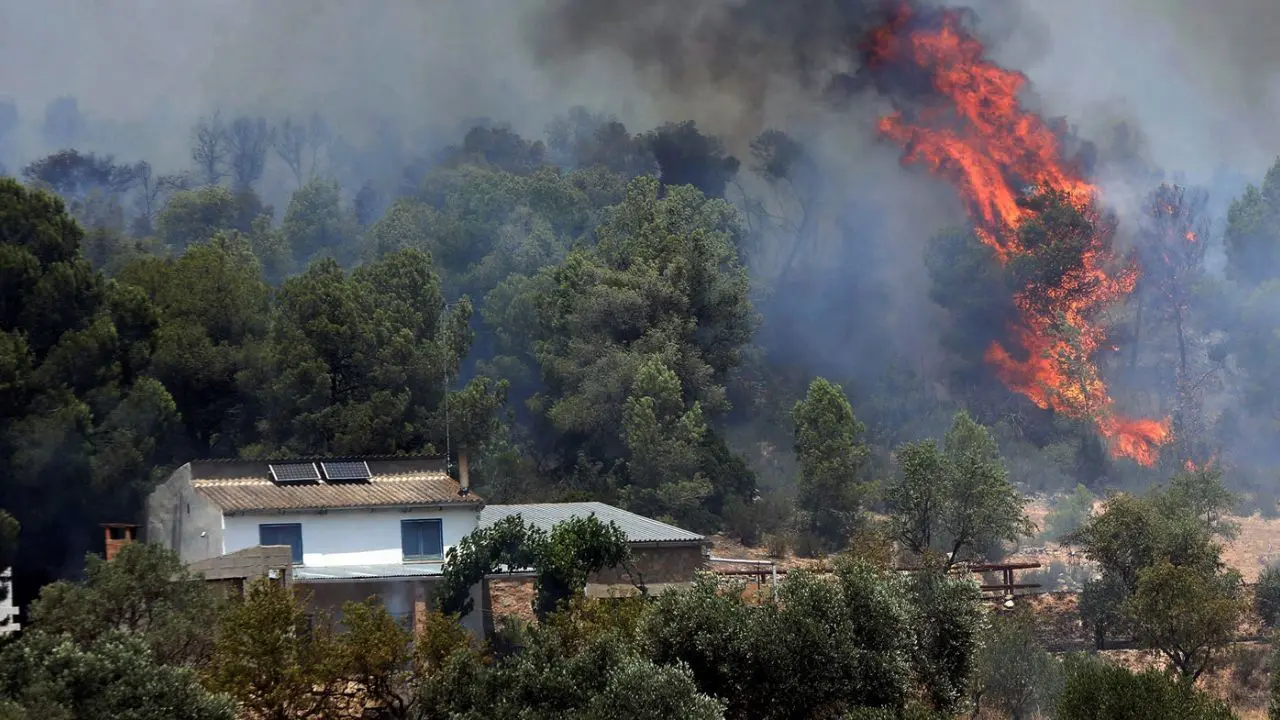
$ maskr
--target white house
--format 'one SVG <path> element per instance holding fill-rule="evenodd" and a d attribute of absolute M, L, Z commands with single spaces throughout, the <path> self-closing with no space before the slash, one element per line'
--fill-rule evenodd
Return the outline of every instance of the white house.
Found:
<path fill-rule="evenodd" d="M 0 635 L 19 631 L 18 610 L 14 603 L 11 575 L 11 569 L 7 568 L 0 572 Z"/>
<path fill-rule="evenodd" d="M 190 462 L 175 471 L 148 499 L 146 539 L 176 550 L 185 563 L 215 568 L 221 559 L 228 568 L 245 566 L 237 559 L 262 555 L 245 552 L 260 546 L 289 546 L 292 563 L 284 572 L 311 594 L 315 605 L 336 610 L 343 602 L 378 595 L 393 614 L 411 623 L 426 609 L 432 587 L 438 580 L 447 550 L 477 527 L 483 501 L 468 489 L 465 456 L 459 459 L 460 481 L 449 477 L 444 458 L 422 457 L 336 458 L 278 461 L 215 460 Z M 472 631 L 480 632 L 479 620 L 469 617 Z M 472 599 L 479 604 L 479 588 Z"/>

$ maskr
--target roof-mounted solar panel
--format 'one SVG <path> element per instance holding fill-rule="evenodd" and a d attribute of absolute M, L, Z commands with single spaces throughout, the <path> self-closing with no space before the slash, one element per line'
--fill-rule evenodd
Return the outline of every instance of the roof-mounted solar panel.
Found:
<path fill-rule="evenodd" d="M 333 482 L 351 482 L 366 481 L 371 479 L 372 475 L 367 463 L 363 461 L 335 461 L 320 463 L 326 480 Z"/>
<path fill-rule="evenodd" d="M 279 484 L 319 482 L 321 477 L 315 463 L 289 463 L 285 464 L 272 464 L 268 466 L 272 481 Z"/>

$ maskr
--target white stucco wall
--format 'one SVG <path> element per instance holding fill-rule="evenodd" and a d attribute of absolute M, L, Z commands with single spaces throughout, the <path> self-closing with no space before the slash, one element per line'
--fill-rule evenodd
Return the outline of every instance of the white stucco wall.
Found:
<path fill-rule="evenodd" d="M 0 600 L 0 635 L 16 632 L 19 628 L 17 620 L 18 610 L 14 603 L 10 569 L 6 568 L 0 571 L 0 595 L 4 595 L 4 599 Z"/>
<path fill-rule="evenodd" d="M 400 521 L 412 519 L 441 519 L 444 553 L 477 527 L 479 510 L 473 507 L 460 507 L 409 511 L 389 510 L 333 510 L 326 513 L 281 513 L 229 516 L 224 518 L 224 554 L 259 545 L 259 524 L 301 523 L 304 565 L 315 567 L 372 564 L 397 564 L 403 562 Z"/>

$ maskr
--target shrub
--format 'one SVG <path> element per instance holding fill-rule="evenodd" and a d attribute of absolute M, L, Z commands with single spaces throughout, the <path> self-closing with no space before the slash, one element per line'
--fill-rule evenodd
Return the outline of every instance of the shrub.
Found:
<path fill-rule="evenodd" d="M 1091 514 L 1094 496 L 1085 486 L 1078 484 L 1071 493 L 1058 499 L 1046 517 L 1045 522 L 1044 536 L 1046 540 L 1059 541 L 1082 526 Z"/>
<path fill-rule="evenodd" d="M 1225 704 L 1192 685 L 1156 670 L 1135 673 L 1127 669 L 1109 664 L 1095 657 L 1075 655 L 1065 659 L 1066 682 L 1057 706 L 1055 720 L 1145 720 L 1156 718 L 1163 720 L 1234 720 L 1234 716 Z"/>
<path fill-rule="evenodd" d="M 1263 570 L 1258 579 L 1255 591 L 1254 603 L 1256 611 L 1265 626 L 1269 628 L 1275 627 L 1280 618 L 1280 566 L 1270 565 Z"/>
<path fill-rule="evenodd" d="M 765 535 L 765 543 L 770 557 L 777 558 L 783 558 L 788 555 L 790 542 L 786 534 L 780 533 Z"/>

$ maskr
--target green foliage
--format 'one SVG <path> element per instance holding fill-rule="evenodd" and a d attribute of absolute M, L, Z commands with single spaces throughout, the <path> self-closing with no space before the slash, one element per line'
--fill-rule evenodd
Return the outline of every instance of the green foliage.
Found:
<path fill-rule="evenodd" d="M 399 720 L 415 717 L 418 698 L 412 686 L 417 680 L 430 678 L 449 656 L 467 647 L 470 635 L 454 619 L 432 613 L 423 619 L 424 629 L 416 644 L 414 633 L 400 624 L 375 597 L 362 602 L 347 602 L 341 609 L 343 631 L 334 638 L 331 661 L 335 664 L 335 673 L 358 686 L 363 700 L 378 709 L 379 716 Z"/>
<path fill-rule="evenodd" d="M 1150 718 L 1167 718 L 1171 720 L 1233 720 L 1234 716 L 1224 704 L 1192 686 L 1155 670 L 1136 673 L 1089 656 L 1070 656 L 1065 660 L 1066 682 L 1054 716 L 1056 720 L 1146 720 Z"/>
<path fill-rule="evenodd" d="M 792 413 L 795 426 L 795 449 L 800 467 L 797 507 L 806 513 L 806 530 L 820 538 L 828 550 L 840 550 L 859 523 L 863 500 L 867 492 L 867 484 L 860 476 L 870 451 L 860 440 L 866 427 L 854 417 L 852 408 L 842 389 L 822 378 L 817 378 L 810 384 L 806 398 L 795 405 Z"/>
<path fill-rule="evenodd" d="M 1073 491 L 1057 500 L 1045 519 L 1045 537 L 1050 540 L 1061 541 L 1080 528 L 1088 519 L 1092 512 L 1094 496 L 1085 486 L 1077 484 Z"/>
<path fill-rule="evenodd" d="M 976 583 L 970 580 L 955 580 L 931 567 L 913 575 L 908 586 L 915 610 L 914 621 L 917 651 L 914 657 L 916 673 L 933 708 L 941 712 L 952 713 L 959 711 L 968 696 L 975 671 L 975 658 L 980 638 L 986 628 L 986 619 L 980 606 L 981 594 Z"/>
<path fill-rule="evenodd" d="M 343 656 L 325 617 L 309 618 L 301 601 L 281 583 L 262 578 L 250 584 L 244 598 L 233 601 L 220 619 L 212 658 L 206 670 L 208 686 L 234 697 L 241 707 L 260 717 L 276 719 L 328 717 L 343 682 Z"/>
<path fill-rule="evenodd" d="M 1280 258 L 1280 160 L 1269 169 L 1260 186 L 1249 185 L 1241 197 L 1233 201 L 1228 212 L 1224 244 L 1227 252 L 1228 272 L 1237 282 L 1249 286 L 1254 286 L 1270 280 Z"/>
<path fill-rule="evenodd" d="M 605 632 L 582 641 L 571 623 L 560 622 L 534 628 L 523 652 L 513 658 L 488 667 L 474 659 L 455 655 L 438 680 L 427 685 L 428 698 L 421 718 L 536 720 L 570 717 L 598 720 L 621 717 L 652 718 L 688 717 L 697 720 L 716 720 L 724 717 L 720 703 L 699 691 L 687 668 L 677 665 L 658 665 L 641 655 L 638 648 L 613 632 Z"/>
<path fill-rule="evenodd" d="M 686 410 L 679 377 L 657 357 L 652 357 L 639 368 L 630 394 L 624 403 L 622 432 L 629 456 L 626 466 L 630 483 L 623 493 L 624 502 L 634 511 L 650 517 L 668 518 L 680 525 L 702 527 L 710 524 L 706 515 L 705 502 L 712 492 L 711 484 L 701 470 L 700 449 L 708 432 L 700 402 L 696 401 Z"/>
<path fill-rule="evenodd" d="M 546 291 L 535 298 L 539 338 L 534 351 L 547 391 L 533 401 L 561 437 L 561 454 L 579 468 L 600 466 L 607 472 L 625 472 L 624 460 L 637 461 L 642 483 L 655 458 L 688 458 L 687 447 L 697 434 L 698 414 L 709 420 L 729 410 L 726 386 L 729 372 L 741 362 L 743 346 L 749 342 L 757 319 L 748 299 L 748 279 L 735 250 L 742 231 L 733 208 L 723 201 L 709 199 L 690 187 L 674 188 L 660 197 L 657 181 L 641 177 L 629 184 L 625 201 L 608 211 L 597 231 L 595 247 L 573 251 L 561 265 L 549 270 Z M 748 494 L 751 477 L 731 463 L 715 462 L 719 440 L 709 429 L 699 444 L 700 469 L 712 487 L 705 507 L 718 516 L 726 496 Z M 706 486 L 687 473 L 665 492 L 678 505 L 695 503 Z M 631 411 L 639 457 L 634 457 L 615 429 L 625 425 L 628 407 Z M 678 403 L 669 377 L 655 364 L 659 360 L 679 381 Z M 657 448 L 638 443 L 645 432 L 670 448 Z M 664 491 L 637 493 L 637 502 L 650 502 Z M 652 397 L 653 423 L 644 413 Z M 599 470 L 586 471 L 600 479 Z"/>
<path fill-rule="evenodd" d="M 1083 548 L 1085 556 L 1099 565 L 1103 577 L 1088 584 L 1080 606 L 1085 621 L 1093 626 L 1099 647 L 1109 633 L 1132 628 L 1149 647 L 1161 650 L 1179 672 L 1196 678 L 1211 660 L 1214 652 L 1234 635 L 1236 617 L 1240 614 L 1239 577 L 1234 571 L 1224 571 L 1215 537 L 1233 534 L 1234 526 L 1221 519 L 1232 497 L 1222 489 L 1218 474 L 1201 472 L 1177 475 L 1167 488 L 1156 488 L 1145 496 L 1119 494 L 1109 497 L 1101 510 L 1066 540 Z"/>
<path fill-rule="evenodd" d="M 157 333 L 153 372 L 172 395 L 193 453 L 231 454 L 254 438 L 254 429 L 247 421 L 248 407 L 240 391 L 240 377 L 262 359 L 261 343 L 268 330 L 270 315 L 270 292 L 262 277 L 260 266 L 244 236 L 218 233 L 211 240 L 193 246 L 176 259 L 146 258 L 124 267 L 119 280 L 143 290 L 160 311 L 161 327 Z"/>
<path fill-rule="evenodd" d="M 1116 574 L 1104 574 L 1102 577 L 1090 580 L 1084 584 L 1079 603 L 1079 611 L 1083 624 L 1092 630 L 1096 650 L 1104 650 L 1107 637 L 1120 635 L 1129 631 L 1129 624 L 1124 612 L 1124 605 L 1131 592 Z"/>
<path fill-rule="evenodd" d="M 882 570 L 862 562 L 846 562 L 831 579 L 795 571 L 780 585 L 778 602 L 750 605 L 735 586 L 722 591 L 711 577 L 700 579 L 691 590 L 660 595 L 641 627 L 656 663 L 687 663 L 702 691 L 727 700 L 726 718 L 838 717 L 865 707 L 901 711 L 920 686 L 938 711 L 952 711 L 967 691 L 977 637 L 982 625 L 975 586 L 938 576 L 907 582 L 892 570 Z"/>
<path fill-rule="evenodd" d="M 1273 565 L 1268 565 L 1259 575 L 1254 592 L 1254 607 L 1256 612 L 1261 619 L 1265 627 L 1273 628 L 1280 624 L 1280 567 Z"/>
<path fill-rule="evenodd" d="M 131 516 L 171 458 L 173 447 L 167 441 L 178 427 L 176 410 L 167 389 L 147 374 L 156 345 L 159 312 L 140 290 L 104 279 L 79 255 L 83 234 L 56 197 L 27 190 L 8 179 L 0 179 L 0 317 L 0 502 L 22 525 L 25 551 L 16 557 L 16 574 L 31 587 L 37 586 L 57 569 L 77 560 L 90 529 L 97 523 Z"/>
<path fill-rule="evenodd" d="M 161 240 L 171 248 L 180 251 L 188 247 L 208 240 L 219 232 L 237 229 L 238 210 L 235 194 L 227 188 L 211 185 L 194 190 L 176 193 L 166 204 L 157 217 L 156 222 L 157 233 Z"/>
<path fill-rule="evenodd" d="M 509 569 L 532 569 L 536 571 L 534 609 L 539 618 L 545 618 L 585 587 L 589 575 L 600 570 L 624 565 L 629 557 L 629 548 L 622 530 L 613 522 L 603 523 L 593 516 L 572 518 L 556 525 L 549 534 L 534 526 L 526 525 L 520 515 L 505 517 L 489 526 L 471 532 L 449 551 L 440 583 L 438 602 L 441 610 L 447 614 L 466 615 L 474 609 L 470 590 L 487 575 L 505 567 Z"/>
<path fill-rule="evenodd" d="M 1270 672 L 1270 681 L 1268 705 L 1268 716 L 1269 720 L 1276 720 L 1280 719 L 1280 672 Z M 1271 663 L 1272 668 L 1280 667 L 1280 643 L 1277 643 L 1276 636 L 1273 635 L 1272 640 Z"/>
<path fill-rule="evenodd" d="M 111 633 L 125 633 L 137 637 L 148 646 L 153 657 L 162 664 L 199 666 L 207 660 L 212 649 L 213 629 L 209 619 L 217 614 L 217 600 L 203 578 L 190 574 L 174 552 L 152 543 L 130 543 L 122 548 L 110 563 L 93 554 L 87 555 L 84 580 L 77 583 L 62 581 L 43 586 L 39 597 L 30 607 L 31 625 L 42 632 L 68 637 L 86 648 Z"/>
<path fill-rule="evenodd" d="M 1201 566 L 1175 566 L 1165 561 L 1141 571 L 1136 590 L 1126 603 L 1125 610 L 1141 642 L 1160 651 L 1183 677 L 1193 682 L 1215 661 L 1222 650 L 1233 641 L 1244 609 L 1238 572 L 1219 573 Z"/>
<path fill-rule="evenodd" d="M 1023 610 L 1013 613 L 996 615 L 975 660 L 977 669 L 973 692 L 976 706 L 994 709 L 1003 716 L 1019 720 L 1051 711 L 1056 703 L 1065 678 L 1061 662 L 1046 651 L 1035 638 L 1035 619 Z"/>
<path fill-rule="evenodd" d="M 291 250 L 294 260 L 301 266 L 309 265 L 319 258 L 330 257 L 345 267 L 353 264 L 359 225 L 353 212 L 343 205 L 338 184 L 315 177 L 296 191 L 286 208 L 281 228 L 284 241 Z"/>
<path fill-rule="evenodd" d="M 901 473 L 887 486 L 886 495 L 891 509 L 893 533 L 906 548 L 919 555 L 940 550 L 946 567 L 969 558 L 1002 541 L 1012 542 L 1034 530 L 1024 513 L 1025 501 L 1008 479 L 996 443 L 988 430 L 961 411 L 956 416 L 940 447 L 934 440 L 910 443 L 896 450 Z"/>
<path fill-rule="evenodd" d="M 25 632 L 20 640 L 0 647 L 0 717 L 20 719 L 72 720 L 78 718 L 131 718 L 137 720 L 232 720 L 236 715 L 228 697 L 207 693 L 192 669 L 158 663 L 142 639 L 117 633 L 105 633 L 86 646 L 65 637 L 34 630 Z"/>
<path fill-rule="evenodd" d="M 296 454 L 383 454 L 443 451 L 445 444 L 445 378 L 455 376 L 472 340 L 468 325 L 472 307 L 465 299 L 447 313 L 429 256 L 407 249 L 346 274 L 333 260 L 320 260 L 302 274 L 288 280 L 280 290 L 264 359 L 239 377 L 261 404 L 261 447 L 250 450 Z M 464 447 L 480 445 L 497 430 L 496 418 L 506 386 L 478 377 L 448 398 L 454 441 Z"/>
<path fill-rule="evenodd" d="M 1174 475 L 1158 498 L 1166 506 L 1164 512 L 1168 515 L 1186 514 L 1199 520 L 1209 534 L 1229 540 L 1234 539 L 1240 530 L 1237 524 L 1225 518 L 1237 501 L 1236 496 L 1224 487 L 1222 469 L 1212 467 L 1180 472 Z"/>

